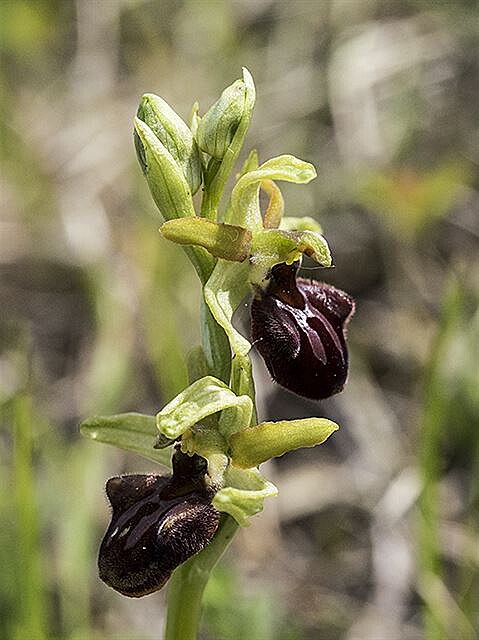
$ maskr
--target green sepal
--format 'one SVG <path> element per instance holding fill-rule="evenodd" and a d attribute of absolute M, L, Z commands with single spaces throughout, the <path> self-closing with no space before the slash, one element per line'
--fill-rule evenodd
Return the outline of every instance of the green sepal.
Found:
<path fill-rule="evenodd" d="M 159 431 L 168 438 L 175 439 L 181 436 L 190 428 L 199 423 L 205 418 L 225 409 L 231 409 L 223 422 L 223 428 L 226 436 L 250 423 L 252 410 L 252 400 L 247 396 L 237 396 L 226 384 L 211 376 L 206 376 L 192 384 L 178 395 L 159 412 L 156 417 L 156 424 Z"/>
<path fill-rule="evenodd" d="M 212 221 L 205 218 L 197 218 L 188 217 L 165 222 L 160 229 L 163 236 L 167 239 L 176 243 L 186 245 L 196 245 L 204 248 L 215 257 L 227 260 L 241 262 L 250 255 L 252 235 L 250 231 L 241 227 Z"/>
<path fill-rule="evenodd" d="M 249 293 L 248 274 L 250 264 L 246 261 L 242 263 L 235 263 L 219 259 L 211 275 L 204 288 L 204 299 L 217 323 L 223 328 L 229 340 L 232 351 L 236 354 L 247 355 L 251 347 L 250 343 L 232 326 L 232 317 L 240 302 Z"/>
<path fill-rule="evenodd" d="M 291 155 L 283 155 L 267 161 L 258 168 L 243 175 L 238 181 L 233 189 L 231 197 L 231 209 L 230 218 L 227 222 L 250 229 L 253 233 L 261 229 L 263 225 L 259 201 L 259 190 L 262 180 L 281 180 L 301 184 L 308 183 L 317 176 L 314 166 Z"/>
<path fill-rule="evenodd" d="M 285 231 L 278 229 L 264 229 L 254 234 L 252 248 L 250 275 L 250 283 L 261 285 L 271 269 L 275 264 L 283 263 L 290 264 L 299 260 L 303 254 L 307 255 L 324 267 L 331 266 L 332 260 L 328 244 L 324 237 L 318 233 L 310 231 Z"/>
<path fill-rule="evenodd" d="M 265 498 L 275 496 L 278 494 L 277 488 L 263 477 L 257 469 L 243 469 L 235 468 L 230 465 L 226 471 L 225 478 L 225 487 L 217 492 L 212 502 L 213 506 L 219 511 L 225 512 L 232 516 L 241 526 L 248 526 L 250 517 L 262 511 Z"/>
<path fill-rule="evenodd" d="M 117 415 L 92 417 L 82 422 L 80 426 L 80 430 L 83 436 L 107 444 L 113 445 L 121 449 L 139 454 L 144 457 L 167 467 L 171 467 L 171 451 L 155 449 L 154 446 L 158 436 L 155 417 L 136 413 L 126 413 Z"/>
<path fill-rule="evenodd" d="M 334 432 L 340 428 L 337 424 L 325 418 L 307 418 L 295 420 L 272 422 L 264 422 L 232 434 L 229 441 L 230 445 L 230 454 L 234 465 L 243 468 L 255 467 L 264 462 L 274 457 L 280 456 L 289 451 L 305 447 L 312 447 L 323 443 Z"/>
<path fill-rule="evenodd" d="M 138 108 L 137 117 L 147 125 L 165 148 L 171 155 L 181 169 L 193 195 L 201 185 L 202 175 L 200 156 L 198 147 L 191 130 L 172 108 L 160 97 L 153 94 L 144 94 Z"/>

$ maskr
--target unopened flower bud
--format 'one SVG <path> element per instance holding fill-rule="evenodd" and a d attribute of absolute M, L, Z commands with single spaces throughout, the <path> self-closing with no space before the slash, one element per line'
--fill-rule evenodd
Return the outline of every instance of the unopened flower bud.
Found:
<path fill-rule="evenodd" d="M 201 119 L 197 132 L 197 139 L 200 148 L 211 156 L 219 160 L 223 158 L 232 140 L 244 114 L 247 89 L 244 80 L 239 79 L 225 89 L 218 100 Z"/>
<path fill-rule="evenodd" d="M 147 125 L 181 168 L 190 188 L 192 194 L 196 193 L 201 183 L 201 162 L 198 148 L 191 131 L 186 124 L 162 98 L 153 94 L 145 94 L 142 98 L 136 116 Z M 141 140 L 135 131 L 135 144 L 140 162 L 142 162 Z"/>
<path fill-rule="evenodd" d="M 342 390 L 346 381 L 348 369 L 348 355 L 345 337 L 347 325 L 354 311 L 354 301 L 348 294 L 330 285 L 297 278 L 298 262 L 291 265 L 279 264 L 272 268 L 270 282 L 265 290 L 259 289 L 251 309 L 253 341 L 262 356 L 273 379 L 287 389 L 303 396 L 314 399 L 326 398 Z"/>
<path fill-rule="evenodd" d="M 182 168 L 146 123 L 135 116 L 134 127 L 134 137 L 138 158 L 155 203 L 165 220 L 187 216 L 194 216 L 195 214 L 190 187 L 183 172 Z"/>
<path fill-rule="evenodd" d="M 220 513 L 210 504 L 214 494 L 204 484 L 205 461 L 198 456 L 189 457 L 177 452 L 173 459 L 173 475 L 166 476 L 152 475 L 130 475 L 114 477 L 107 482 L 106 491 L 112 507 L 112 516 L 110 524 L 101 544 L 98 561 L 100 578 L 111 587 L 122 594 L 131 597 L 140 597 L 160 589 L 166 582 L 175 568 L 200 551 L 210 542 L 218 526 Z"/>

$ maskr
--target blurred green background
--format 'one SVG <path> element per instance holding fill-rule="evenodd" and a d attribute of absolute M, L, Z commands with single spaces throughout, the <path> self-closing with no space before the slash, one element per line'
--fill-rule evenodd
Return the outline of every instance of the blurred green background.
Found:
<path fill-rule="evenodd" d="M 246 147 L 257 146 L 261 159 L 287 152 L 315 163 L 319 176 L 309 187 L 284 186 L 287 215 L 311 215 L 321 220 L 337 266 L 328 272 L 305 269 L 304 275 L 326 279 L 356 296 L 357 313 L 350 327 L 351 369 L 348 386 L 341 395 L 319 404 L 302 400 L 272 384 L 262 363 L 255 357 L 260 418 L 273 419 L 323 415 L 340 422 L 342 429 L 321 448 L 295 452 L 269 464 L 267 472 L 281 490 L 249 529 L 241 532 L 207 589 L 202 640 L 457 640 L 477 638 L 479 624 L 479 11 L 475 0 L 336 0 L 292 1 L 0 0 L 1 47 L 0 366 L 0 637 L 5 639 L 138 640 L 158 638 L 164 621 L 164 592 L 134 602 L 111 591 L 96 578 L 96 552 L 109 515 L 103 489 L 106 478 L 119 472 L 155 470 L 147 461 L 79 438 L 78 422 L 87 415 L 134 410 L 153 414 L 186 384 L 183 356 L 198 339 L 198 291 L 194 273 L 181 252 L 158 236 L 159 221 L 134 155 L 131 120 L 142 92 L 160 93 L 185 119 L 197 98 L 202 113 L 247 65 L 256 80 L 258 100 Z M 238 326 L 248 331 L 248 305 L 237 314 Z"/>

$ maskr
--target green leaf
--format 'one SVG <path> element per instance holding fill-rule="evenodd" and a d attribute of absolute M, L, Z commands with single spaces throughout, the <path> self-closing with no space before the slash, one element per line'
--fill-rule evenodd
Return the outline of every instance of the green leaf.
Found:
<path fill-rule="evenodd" d="M 85 437 L 129 451 L 133 452 L 167 467 L 171 467 L 171 451 L 154 449 L 154 445 L 158 436 L 155 417 L 136 413 L 127 413 L 118 415 L 93 417 L 81 422 L 80 431 Z"/>
<path fill-rule="evenodd" d="M 186 430 L 200 422 L 206 417 L 226 409 L 231 409 L 227 415 L 227 419 L 223 421 L 223 428 L 225 437 L 250 423 L 252 408 L 252 400 L 247 396 L 237 396 L 226 384 L 211 376 L 206 376 L 200 380 L 196 381 L 165 406 L 156 416 L 157 429 L 168 438 L 175 439 L 182 435 Z"/>
<path fill-rule="evenodd" d="M 214 256 L 232 261 L 242 262 L 249 256 L 251 249 L 251 243 L 252 235 L 250 231 L 240 227 L 223 223 L 218 223 L 204 218 L 192 217 L 166 221 L 159 230 L 165 238 L 176 243 L 186 245 L 196 245 L 201 246 Z"/>
<path fill-rule="evenodd" d="M 308 183 L 317 176 L 314 166 L 291 155 L 283 155 L 278 157 L 270 159 L 255 170 L 247 173 L 240 178 L 233 189 L 231 199 L 231 218 L 226 222 L 248 228 L 253 232 L 262 229 L 263 225 L 259 201 L 259 190 L 261 182 L 265 180 L 282 180 L 295 183 Z"/>
<path fill-rule="evenodd" d="M 324 418 L 307 418 L 288 421 L 266 422 L 244 429 L 233 434 L 230 439 L 230 453 L 234 465 L 244 468 L 254 467 L 271 458 L 280 456 L 289 451 L 304 447 L 312 447 L 323 443 L 335 431 L 340 428 L 337 424 Z"/>
<path fill-rule="evenodd" d="M 232 322 L 233 315 L 241 301 L 249 293 L 248 275 L 249 265 L 246 261 L 239 264 L 226 261 L 219 259 L 211 275 L 204 288 L 204 299 L 217 323 L 223 328 L 230 342 L 231 348 L 235 354 L 247 355 L 251 347 L 250 343 L 233 327 Z"/>
<path fill-rule="evenodd" d="M 218 510 L 229 514 L 242 526 L 249 526 L 249 517 L 262 511 L 264 499 L 268 497 L 276 496 L 278 492 L 276 487 L 270 482 L 264 479 L 257 469 L 236 469 L 230 466 L 227 470 L 225 476 L 225 482 L 227 486 L 217 492 L 212 502 L 213 506 Z"/>

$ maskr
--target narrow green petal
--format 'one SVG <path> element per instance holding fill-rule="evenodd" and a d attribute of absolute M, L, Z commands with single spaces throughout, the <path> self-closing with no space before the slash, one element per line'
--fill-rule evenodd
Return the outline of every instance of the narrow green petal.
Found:
<path fill-rule="evenodd" d="M 308 183 L 317 176 L 314 166 L 291 155 L 283 155 L 267 161 L 258 168 L 243 175 L 238 181 L 233 190 L 231 198 L 231 219 L 226 221 L 250 229 L 254 232 L 260 230 L 263 226 L 259 202 L 259 190 L 261 182 L 265 180 L 282 180 L 295 183 Z"/>
<path fill-rule="evenodd" d="M 340 428 L 337 424 L 324 418 L 307 418 L 298 420 L 271 422 L 264 422 L 255 426 L 242 430 L 233 434 L 230 439 L 231 455 L 233 464 L 242 468 L 254 467 L 271 458 L 280 456 L 289 451 L 304 447 L 312 447 L 323 443 L 335 431 Z"/>

